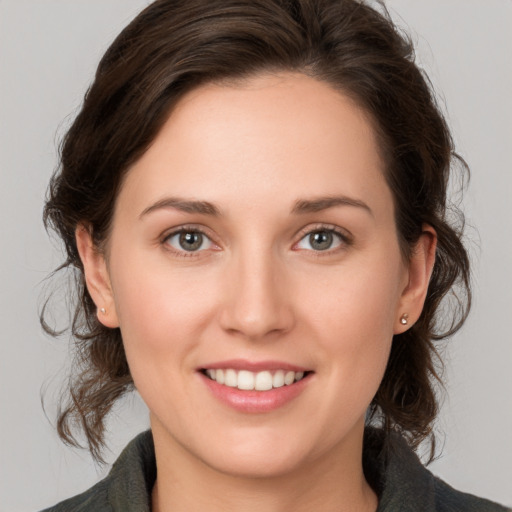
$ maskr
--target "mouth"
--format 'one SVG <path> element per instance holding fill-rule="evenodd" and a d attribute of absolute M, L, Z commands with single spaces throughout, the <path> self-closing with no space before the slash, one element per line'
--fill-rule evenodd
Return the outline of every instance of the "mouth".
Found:
<path fill-rule="evenodd" d="M 244 391 L 268 391 L 293 385 L 309 376 L 313 372 L 309 371 L 295 371 L 287 369 L 271 369 L 254 372 L 247 370 L 240 370 L 232 368 L 205 368 L 200 370 L 207 378 L 221 385 Z"/>
<path fill-rule="evenodd" d="M 205 364 L 205 366 L 196 369 L 206 387 L 221 403 L 238 412 L 251 414 L 268 413 L 278 410 L 287 404 L 294 401 L 308 389 L 313 381 L 314 371 L 288 362 L 274 360 L 254 361 L 243 359 L 231 359 L 233 360 Z"/>

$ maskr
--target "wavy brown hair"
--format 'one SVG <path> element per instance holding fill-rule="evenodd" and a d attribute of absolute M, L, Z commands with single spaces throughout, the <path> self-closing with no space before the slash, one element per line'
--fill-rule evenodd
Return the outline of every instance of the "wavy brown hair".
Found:
<path fill-rule="evenodd" d="M 427 437 L 433 440 L 432 425 L 439 407 L 435 391 L 440 361 L 436 349 L 437 342 L 455 332 L 465 319 L 470 305 L 469 260 L 462 242 L 462 218 L 447 202 L 447 187 L 451 170 L 466 170 L 466 166 L 454 151 L 453 142 L 428 80 L 414 62 L 413 44 L 395 27 L 381 2 L 375 8 L 357 0 L 157 0 L 140 13 L 115 40 L 102 59 L 82 107 L 62 143 L 60 165 L 51 179 L 44 214 L 45 225 L 55 230 L 64 243 L 67 258 L 58 270 L 74 269 L 76 300 L 70 330 L 76 356 L 68 388 L 63 396 L 57 424 L 60 437 L 68 443 L 77 444 L 76 430 L 83 430 L 91 453 L 99 461 L 104 443 L 105 419 L 115 402 L 133 387 L 119 329 L 107 329 L 97 320 L 96 308 L 85 286 L 83 269 L 75 241 L 75 230 L 80 223 L 90 226 L 94 242 L 100 251 L 108 237 L 114 206 L 125 173 L 149 147 L 180 97 L 205 82 L 230 82 L 267 72 L 293 71 L 303 73 L 326 83 L 355 100 L 372 118 L 386 163 L 386 178 L 394 197 L 397 229 L 404 257 L 408 257 L 426 222 L 437 231 L 438 241 L 435 265 L 422 315 L 408 331 L 394 337 L 387 370 L 370 408 L 368 421 L 380 423 L 386 431 L 399 430 L 414 448 Z M 49 329 L 43 309 L 42 324 Z"/>

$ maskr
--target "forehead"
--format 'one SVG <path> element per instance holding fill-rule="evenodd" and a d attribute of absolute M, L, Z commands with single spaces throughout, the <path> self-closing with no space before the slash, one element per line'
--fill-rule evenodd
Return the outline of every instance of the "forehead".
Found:
<path fill-rule="evenodd" d="M 144 209 L 144 202 L 168 195 L 199 198 L 207 201 L 259 207 L 277 203 L 285 206 L 305 196 L 323 196 L 336 193 L 357 197 L 372 196 L 372 201 L 383 195 L 390 199 L 390 194 L 383 175 L 383 165 L 372 124 L 365 112 L 348 97 L 335 90 L 327 84 L 301 74 L 284 73 L 256 77 L 236 83 L 204 85 L 190 92 L 179 101 L 152 145 L 129 172 L 121 194 L 130 196 L 130 203 Z"/>

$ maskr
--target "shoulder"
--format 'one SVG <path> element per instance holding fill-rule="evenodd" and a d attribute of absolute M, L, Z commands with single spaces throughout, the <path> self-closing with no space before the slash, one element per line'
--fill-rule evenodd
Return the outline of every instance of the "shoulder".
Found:
<path fill-rule="evenodd" d="M 87 512 L 91 511 L 100 512 L 111 512 L 112 510 L 108 502 L 108 483 L 105 479 L 83 493 L 68 499 L 52 507 L 46 509 L 41 512 Z"/>
<path fill-rule="evenodd" d="M 512 510 L 487 500 L 456 490 L 431 473 L 421 462 L 402 437 L 396 434 L 385 434 L 382 430 L 368 428 L 365 433 L 364 466 L 367 479 L 379 496 L 379 503 L 378 512 L 512 512 Z"/>
<path fill-rule="evenodd" d="M 156 466 L 153 441 L 151 432 L 147 431 L 135 438 L 124 450 L 116 461 L 107 477 L 83 493 L 44 510 L 41 512 L 149 512 L 150 508 L 151 491 L 156 477 Z"/>
<path fill-rule="evenodd" d="M 442 512 L 511 512 L 512 509 L 507 508 L 485 499 L 474 496 L 474 495 L 458 491 L 453 488 L 438 478 L 434 477 L 434 483 L 436 507 L 435 511 Z"/>

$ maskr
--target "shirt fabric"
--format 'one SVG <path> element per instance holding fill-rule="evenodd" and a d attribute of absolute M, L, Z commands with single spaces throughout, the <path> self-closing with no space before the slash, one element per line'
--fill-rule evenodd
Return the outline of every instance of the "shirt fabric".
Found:
<path fill-rule="evenodd" d="M 365 432 L 363 463 L 366 478 L 379 497 L 378 512 L 512 512 L 512 509 L 508 509 L 490 501 L 457 491 L 436 477 L 422 465 L 419 459 L 400 436 L 394 434 L 386 438 L 383 432 L 377 429 L 368 428 Z M 108 476 L 87 491 L 41 512 L 151 512 L 151 493 L 156 477 L 156 466 L 153 439 L 150 430 L 139 435 L 127 446 L 114 464 Z"/>

